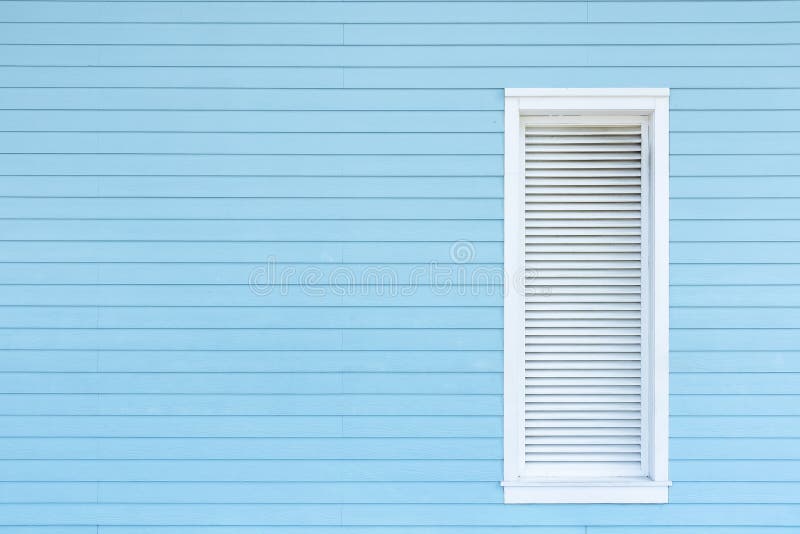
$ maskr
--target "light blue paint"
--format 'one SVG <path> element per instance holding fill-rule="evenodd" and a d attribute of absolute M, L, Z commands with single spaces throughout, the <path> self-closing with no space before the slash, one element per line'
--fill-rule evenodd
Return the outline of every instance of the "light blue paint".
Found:
<path fill-rule="evenodd" d="M 383 1 L 179 2 L 1 1 L 0 14 L 0 534 L 793 534 L 800 531 L 800 284 L 800 62 L 800 1 Z M 496 274 L 502 263 L 503 87 L 669 87 L 671 91 L 671 489 L 669 505 L 506 506 L 502 504 L 502 298 Z M 314 274 L 312 292 L 294 278 L 259 295 L 247 287 L 252 275 L 271 263 L 284 272 Z M 370 282 L 344 294 L 336 284 L 344 265 L 358 278 L 385 267 L 396 273 L 396 295 Z M 451 271 L 450 292 L 437 285 L 431 262 Z M 458 241 L 471 241 L 468 263 L 458 263 L 450 247 Z M 483 276 L 474 293 L 464 281 Z"/>

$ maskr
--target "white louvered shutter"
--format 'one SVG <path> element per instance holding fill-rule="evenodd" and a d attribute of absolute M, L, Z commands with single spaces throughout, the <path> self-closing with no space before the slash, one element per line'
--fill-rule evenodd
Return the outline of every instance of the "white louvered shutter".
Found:
<path fill-rule="evenodd" d="M 638 117 L 606 119 L 587 117 L 567 123 L 545 118 L 524 121 L 525 175 L 525 323 L 524 466 L 529 477 L 586 477 L 642 476 L 646 464 L 643 421 L 643 350 L 647 303 L 647 245 L 641 237 L 647 235 L 647 125 Z"/>

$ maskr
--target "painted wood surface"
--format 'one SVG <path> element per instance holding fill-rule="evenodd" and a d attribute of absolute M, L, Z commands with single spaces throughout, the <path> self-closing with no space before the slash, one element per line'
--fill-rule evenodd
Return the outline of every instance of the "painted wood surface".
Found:
<path fill-rule="evenodd" d="M 0 0 L 0 534 L 429 534 L 788 534 L 800 531 L 800 149 L 800 1 L 430 1 L 128 2 Z M 671 492 L 669 505 L 504 506 L 502 497 L 502 261 L 503 87 L 669 87 L 671 91 Z M 288 276 L 284 284 L 267 283 L 269 268 Z M 432 265 L 452 276 L 444 288 Z"/>

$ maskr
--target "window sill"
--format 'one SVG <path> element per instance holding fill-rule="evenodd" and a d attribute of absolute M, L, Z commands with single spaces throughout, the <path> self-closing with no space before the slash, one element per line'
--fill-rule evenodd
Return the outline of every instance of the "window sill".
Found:
<path fill-rule="evenodd" d="M 668 481 L 654 481 L 647 479 L 634 478 L 636 479 L 585 481 L 532 480 L 524 481 L 505 481 L 501 483 L 504 488 L 504 503 L 509 504 L 538 503 L 545 504 L 566 503 L 668 503 L 668 488 L 672 483 Z"/>

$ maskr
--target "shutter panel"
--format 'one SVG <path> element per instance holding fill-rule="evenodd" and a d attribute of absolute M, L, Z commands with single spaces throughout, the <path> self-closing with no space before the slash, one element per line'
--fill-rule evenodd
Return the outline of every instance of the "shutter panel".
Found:
<path fill-rule="evenodd" d="M 524 124 L 525 170 L 525 404 L 524 435 L 525 469 L 530 477 L 605 477 L 642 475 L 646 464 L 643 425 L 642 351 L 646 298 L 646 247 L 641 236 L 647 235 L 647 126 L 639 118 L 617 119 L 608 125 L 586 116 L 586 122 L 566 124 L 541 119 Z"/>

